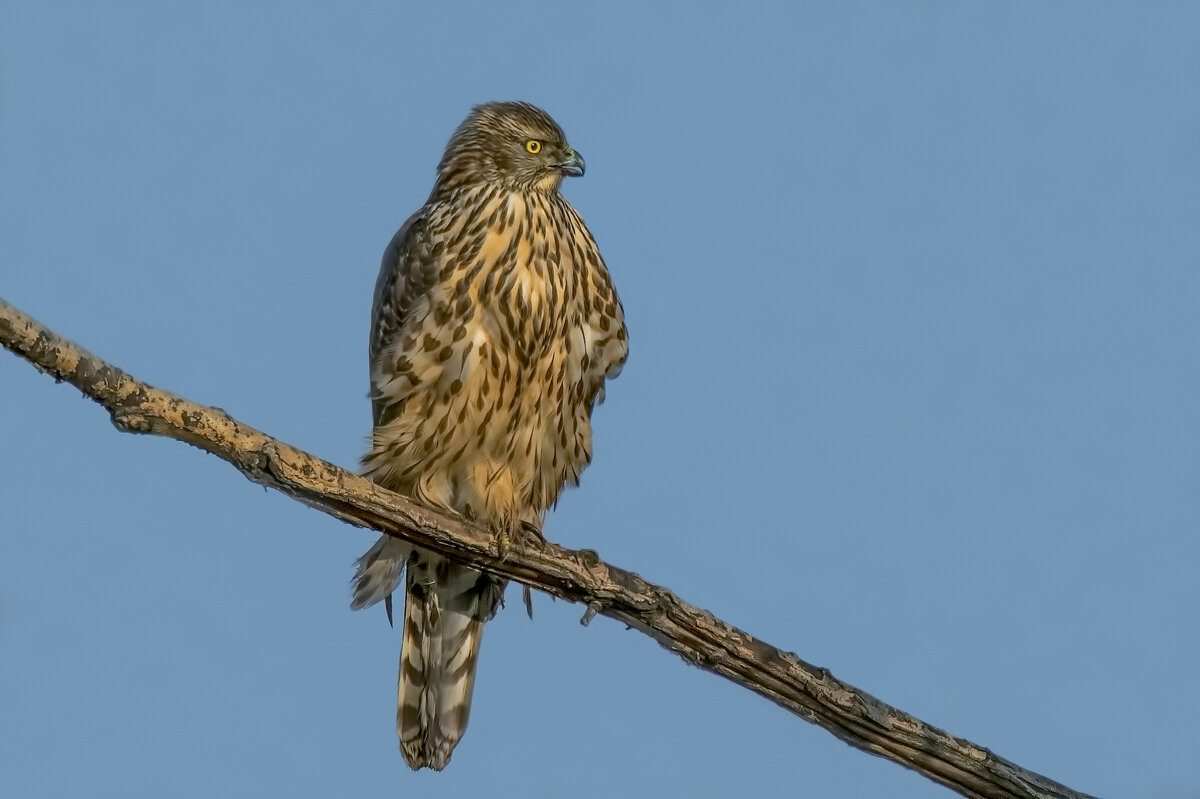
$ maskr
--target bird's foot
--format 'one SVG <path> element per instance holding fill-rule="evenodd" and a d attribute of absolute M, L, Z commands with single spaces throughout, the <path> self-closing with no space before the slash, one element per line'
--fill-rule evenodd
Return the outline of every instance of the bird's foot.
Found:
<path fill-rule="evenodd" d="M 523 545 L 536 547 L 545 543 L 545 537 L 537 526 L 527 522 L 520 522 L 514 525 L 502 528 L 497 535 L 497 548 L 499 557 L 504 560 L 515 543 L 519 543 Z"/>
<path fill-rule="evenodd" d="M 503 527 L 497 535 L 497 544 L 498 554 L 501 559 L 506 559 L 514 543 L 521 543 L 522 545 L 539 547 L 545 543 L 545 538 L 541 531 L 540 527 L 529 522 L 520 522 L 514 525 Z M 529 618 L 533 619 L 532 593 L 530 587 L 522 584 L 522 595 L 523 603 Z"/>

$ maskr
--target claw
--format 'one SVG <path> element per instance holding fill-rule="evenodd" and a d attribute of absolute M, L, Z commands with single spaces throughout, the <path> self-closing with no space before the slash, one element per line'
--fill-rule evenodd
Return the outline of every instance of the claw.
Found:
<path fill-rule="evenodd" d="M 385 608 L 389 624 L 389 626 L 394 628 L 393 616 L 392 595 L 388 594 L 385 598 Z"/>
<path fill-rule="evenodd" d="M 529 522 L 522 522 L 520 526 L 520 530 L 524 539 L 528 541 L 535 541 L 539 543 L 545 543 L 546 540 L 542 531 L 537 525 Z"/>

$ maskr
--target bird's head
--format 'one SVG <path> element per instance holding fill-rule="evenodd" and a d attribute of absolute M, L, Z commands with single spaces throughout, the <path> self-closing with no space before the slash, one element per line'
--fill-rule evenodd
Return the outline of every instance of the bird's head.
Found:
<path fill-rule="evenodd" d="M 562 130 L 544 110 L 523 102 L 495 102 L 477 106 L 451 137 L 438 168 L 437 190 L 448 190 L 485 183 L 497 183 L 512 189 L 551 192 L 557 190 L 564 176 L 584 175 L 584 160 L 568 143 Z"/>

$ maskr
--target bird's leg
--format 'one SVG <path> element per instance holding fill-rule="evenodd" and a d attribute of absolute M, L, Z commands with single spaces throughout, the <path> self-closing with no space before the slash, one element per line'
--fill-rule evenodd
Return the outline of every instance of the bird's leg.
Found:
<path fill-rule="evenodd" d="M 504 560 L 515 541 L 530 546 L 539 546 L 545 543 L 545 538 L 541 531 L 540 526 L 528 521 L 520 521 L 515 523 L 504 525 L 500 530 L 497 537 L 498 555 Z M 530 620 L 533 616 L 532 593 L 528 585 L 522 585 L 522 593 L 523 603 Z"/>
<path fill-rule="evenodd" d="M 504 524 L 499 528 L 496 539 L 497 553 L 498 557 L 502 560 L 506 559 L 508 554 L 515 539 L 512 525 L 508 524 Z"/>
<path fill-rule="evenodd" d="M 519 526 L 520 535 L 523 542 L 529 545 L 540 546 L 546 542 L 540 526 L 528 521 L 523 521 Z M 523 603 L 529 618 L 533 619 L 532 591 L 528 585 L 522 585 L 522 593 Z"/>

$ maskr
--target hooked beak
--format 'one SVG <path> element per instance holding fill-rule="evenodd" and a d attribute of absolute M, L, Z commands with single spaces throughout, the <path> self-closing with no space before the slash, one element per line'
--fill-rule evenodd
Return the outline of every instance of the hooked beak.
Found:
<path fill-rule="evenodd" d="M 569 157 L 557 165 L 560 170 L 564 175 L 577 177 L 585 174 L 585 164 L 584 160 L 579 153 L 572 150 Z"/>

